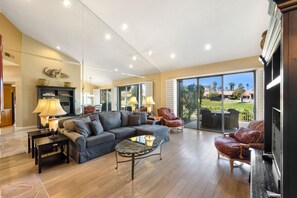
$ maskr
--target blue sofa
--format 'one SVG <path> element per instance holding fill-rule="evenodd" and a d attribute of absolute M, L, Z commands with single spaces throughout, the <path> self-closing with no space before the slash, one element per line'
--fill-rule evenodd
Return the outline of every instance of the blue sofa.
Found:
<path fill-rule="evenodd" d="M 82 163 L 100 156 L 110 152 L 114 151 L 115 145 L 121 141 L 125 139 L 133 136 L 142 135 L 152 135 L 161 137 L 165 142 L 170 141 L 169 134 L 169 128 L 165 126 L 147 124 L 146 117 L 146 113 L 134 113 L 139 114 L 141 123 L 139 126 L 129 126 L 129 117 L 133 113 L 126 111 L 111 111 L 107 112 L 94 113 L 90 115 L 86 115 L 66 120 L 62 120 L 58 125 L 65 127 L 60 131 L 70 139 L 70 156 L 78 163 Z M 84 122 L 96 120 L 100 122 L 104 130 L 104 131 L 96 135 L 95 134 L 91 134 L 87 137 L 77 132 L 74 122 L 72 122 L 76 120 L 80 120 Z"/>

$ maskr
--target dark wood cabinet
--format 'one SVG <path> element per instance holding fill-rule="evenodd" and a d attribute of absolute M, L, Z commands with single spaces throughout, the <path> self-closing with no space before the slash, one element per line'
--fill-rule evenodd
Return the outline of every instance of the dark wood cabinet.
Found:
<path fill-rule="evenodd" d="M 45 86 L 37 86 L 37 101 L 38 99 L 47 98 L 55 98 L 60 99 L 60 102 L 62 107 L 67 114 L 63 116 L 71 116 L 75 115 L 75 87 L 65 87 Z M 37 117 L 37 124 L 38 128 L 42 128 L 41 124 L 40 123 L 40 119 L 38 115 Z"/>

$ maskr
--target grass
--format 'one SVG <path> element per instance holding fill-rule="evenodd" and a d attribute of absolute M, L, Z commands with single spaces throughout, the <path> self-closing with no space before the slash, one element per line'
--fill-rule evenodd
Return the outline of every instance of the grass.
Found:
<path fill-rule="evenodd" d="M 225 110 L 230 109 L 235 109 L 240 112 L 247 111 L 249 111 L 250 113 L 254 113 L 253 112 L 254 103 L 250 102 L 252 103 L 247 102 L 243 102 L 236 100 L 225 100 L 224 103 L 224 108 Z M 222 102 L 220 101 L 212 101 L 204 99 L 202 101 L 202 108 L 207 108 L 211 110 L 221 110 L 222 108 Z"/>

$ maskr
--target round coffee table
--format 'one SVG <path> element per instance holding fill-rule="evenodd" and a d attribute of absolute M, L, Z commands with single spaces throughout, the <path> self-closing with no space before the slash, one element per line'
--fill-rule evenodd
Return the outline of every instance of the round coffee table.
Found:
<path fill-rule="evenodd" d="M 140 136 L 137 136 L 126 139 L 119 143 L 115 146 L 116 164 L 116 169 L 118 169 L 118 165 L 119 163 L 128 162 L 132 161 L 132 181 L 134 178 L 134 174 L 135 160 L 139 160 L 145 158 L 156 155 L 160 155 L 160 160 L 162 160 L 161 156 L 163 139 L 157 136 L 149 135 L 144 135 Z M 132 158 L 128 160 L 118 161 L 118 155 L 122 156 L 120 157 L 130 158 Z M 159 153 L 151 154 L 150 153 L 157 149 L 160 145 L 160 149 Z"/>

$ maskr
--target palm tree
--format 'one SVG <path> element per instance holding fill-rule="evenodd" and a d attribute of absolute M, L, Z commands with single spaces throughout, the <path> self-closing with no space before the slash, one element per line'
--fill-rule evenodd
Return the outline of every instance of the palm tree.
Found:
<path fill-rule="evenodd" d="M 234 91 L 235 83 L 234 82 L 230 82 L 229 84 L 231 92 L 232 91 Z"/>
<path fill-rule="evenodd" d="M 249 83 L 246 83 L 247 90 L 249 90 Z"/>
<path fill-rule="evenodd" d="M 213 83 L 213 90 L 216 91 L 217 82 L 215 80 Z"/>
<path fill-rule="evenodd" d="M 238 86 L 238 88 L 243 89 L 244 89 L 244 87 L 242 83 L 239 83 Z"/>

